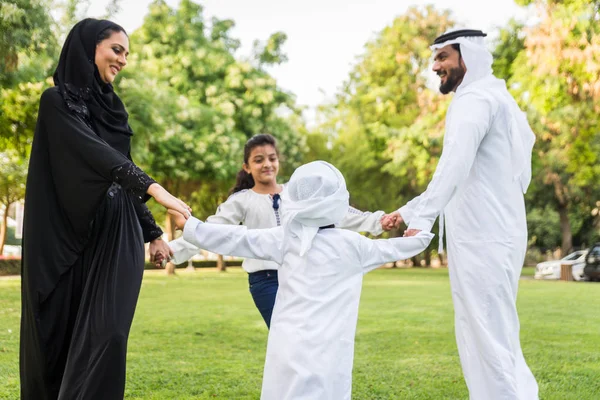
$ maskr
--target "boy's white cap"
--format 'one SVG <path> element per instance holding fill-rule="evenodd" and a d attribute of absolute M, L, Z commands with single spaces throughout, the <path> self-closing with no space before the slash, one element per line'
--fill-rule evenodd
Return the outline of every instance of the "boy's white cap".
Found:
<path fill-rule="evenodd" d="M 344 178 L 340 171 L 332 165 L 323 161 L 316 161 L 303 165 L 296 169 L 285 188 L 282 195 L 285 206 L 283 217 L 284 238 L 288 240 L 295 237 L 299 238 L 301 242 L 300 249 L 300 255 L 304 255 L 310 248 L 313 240 L 320 227 L 336 224 L 342 221 L 348 210 L 349 204 L 349 196 Z"/>

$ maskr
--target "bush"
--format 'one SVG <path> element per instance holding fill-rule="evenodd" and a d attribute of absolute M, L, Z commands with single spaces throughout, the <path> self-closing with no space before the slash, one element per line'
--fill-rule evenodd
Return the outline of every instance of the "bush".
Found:
<path fill-rule="evenodd" d="M 195 268 L 212 268 L 216 267 L 216 260 L 202 260 L 200 261 L 193 261 L 192 263 Z M 227 267 L 234 266 L 241 266 L 243 260 L 228 260 L 224 262 Z M 157 269 L 161 269 L 156 267 L 153 263 L 146 262 L 145 267 L 146 270 Z M 176 265 L 176 268 L 186 268 L 188 265 L 187 261 L 183 263 Z"/>
<path fill-rule="evenodd" d="M 524 264 L 528 266 L 536 265 L 537 263 L 542 262 L 547 260 L 546 256 L 539 248 L 535 247 L 530 247 L 527 251 Z"/>
<path fill-rule="evenodd" d="M 18 246 L 22 245 L 22 239 L 16 239 L 15 236 L 15 229 L 16 228 L 8 226 L 10 227 L 7 227 L 7 234 L 5 242 L 6 245 L 13 245 Z"/>
<path fill-rule="evenodd" d="M 21 271 L 21 258 L 0 258 L 0 276 L 15 275 L 20 275 Z"/>
<path fill-rule="evenodd" d="M 15 275 L 20 275 L 21 271 L 21 258 L 0 258 L 0 276 Z M 203 260 L 201 261 L 193 261 L 193 266 L 196 268 L 212 268 L 216 267 L 216 260 Z M 241 260 L 237 260 L 233 261 L 225 261 L 226 266 L 241 266 L 242 262 Z M 155 265 L 149 262 L 145 262 L 144 270 L 160 269 L 155 267 Z M 187 268 L 187 262 L 175 266 L 178 268 Z"/>

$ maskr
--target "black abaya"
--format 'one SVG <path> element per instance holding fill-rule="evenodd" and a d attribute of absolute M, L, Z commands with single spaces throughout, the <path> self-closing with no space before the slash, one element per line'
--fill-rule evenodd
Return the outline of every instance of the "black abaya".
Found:
<path fill-rule="evenodd" d="M 21 398 L 28 400 L 63 399 L 119 399 L 124 396 L 126 345 L 141 283 L 144 260 L 143 233 L 136 210 L 152 180 L 119 151 L 114 149 L 95 133 L 81 116 L 69 110 L 57 87 L 45 91 L 41 98 L 38 119 L 30 161 L 25 204 L 22 281 L 21 364 Z"/>

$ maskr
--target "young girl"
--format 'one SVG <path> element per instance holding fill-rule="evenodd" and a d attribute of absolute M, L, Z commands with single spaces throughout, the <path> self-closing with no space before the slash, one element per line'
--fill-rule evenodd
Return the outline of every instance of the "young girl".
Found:
<path fill-rule="evenodd" d="M 330 399 L 351 400 L 351 395 L 354 343 L 363 275 L 384 263 L 409 258 L 423 251 L 434 236 L 426 231 L 415 236 L 380 240 L 371 240 L 357 233 L 335 228 L 348 211 L 348 194 L 343 176 L 336 168 L 325 162 L 317 161 L 298 167 L 282 194 L 287 205 L 282 219 L 282 226 L 269 229 L 248 229 L 243 226 L 228 226 L 204 223 L 191 216 L 187 221 L 183 215 L 170 211 L 178 227 L 184 229 L 184 239 L 208 250 L 223 254 L 269 260 L 280 265 L 281 286 L 273 314 L 272 327 L 269 333 L 262 388 L 261 400 L 292 400 L 299 399 L 322 400 Z"/>
<path fill-rule="evenodd" d="M 259 134 L 249 139 L 245 145 L 243 167 L 238 174 L 236 184 L 232 189 L 230 197 L 218 207 L 216 214 L 207 218 L 206 222 L 219 224 L 244 225 L 251 229 L 273 228 L 281 225 L 281 212 L 285 205 L 279 196 L 285 186 L 276 182 L 279 169 L 279 155 L 275 138 L 267 134 Z M 245 259 L 242 266 L 249 275 L 249 289 L 253 299 L 267 326 L 269 327 L 278 287 L 278 264 L 272 261 Z M 358 232 L 368 232 L 374 235 L 380 235 L 383 231 L 381 220 L 385 215 L 383 211 L 365 212 L 349 207 L 345 217 L 337 226 Z M 173 261 L 177 264 L 183 263 L 198 253 L 200 249 L 180 238 L 169 243 L 174 254 Z"/>

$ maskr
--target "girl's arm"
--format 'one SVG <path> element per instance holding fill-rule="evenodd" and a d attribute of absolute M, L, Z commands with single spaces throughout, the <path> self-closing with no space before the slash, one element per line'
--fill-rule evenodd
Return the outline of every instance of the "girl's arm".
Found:
<path fill-rule="evenodd" d="M 219 205 L 215 214 L 207 218 L 205 222 L 210 223 L 221 224 L 238 225 L 244 221 L 246 212 L 246 205 L 244 201 L 246 197 L 243 192 L 238 192 L 229 196 L 227 200 Z"/>
<path fill-rule="evenodd" d="M 383 211 L 369 212 L 364 212 L 350 206 L 347 213 L 342 222 L 336 227 L 357 232 L 367 232 L 375 236 L 380 235 L 383 231 L 381 220 L 385 213 Z"/>

